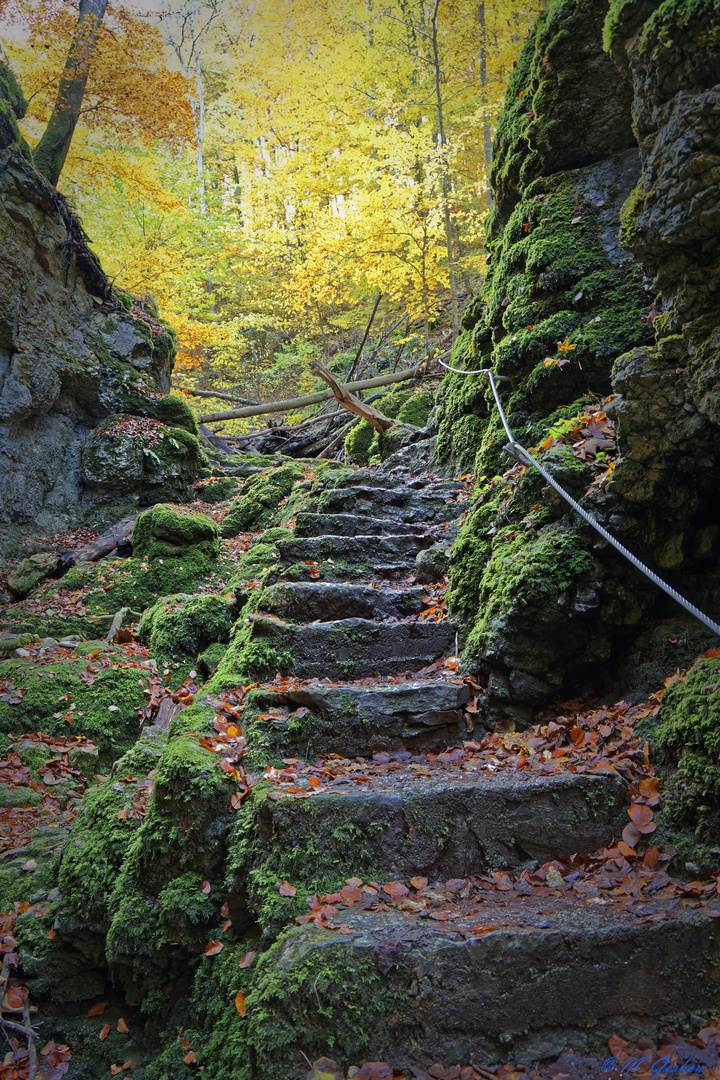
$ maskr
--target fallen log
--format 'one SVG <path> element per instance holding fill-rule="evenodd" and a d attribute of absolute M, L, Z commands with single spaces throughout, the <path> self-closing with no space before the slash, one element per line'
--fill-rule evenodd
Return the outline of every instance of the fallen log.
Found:
<path fill-rule="evenodd" d="M 129 546 L 135 522 L 138 515 L 125 518 L 116 523 L 106 532 L 77 551 L 67 551 L 60 554 L 60 569 L 62 573 L 80 563 L 97 561 L 116 549 L 121 549 Z"/>
<path fill-rule="evenodd" d="M 200 421 L 199 426 L 200 433 L 207 438 L 214 448 L 227 455 L 234 455 L 235 451 L 226 441 L 214 433 Z"/>
<path fill-rule="evenodd" d="M 258 406 L 206 414 L 199 418 L 200 423 L 204 424 L 227 419 L 236 419 L 269 413 L 292 411 L 321 402 L 330 400 L 335 396 L 331 390 L 308 395 L 306 397 L 266 403 Z M 356 381 L 344 384 L 347 391 L 369 389 L 420 377 L 423 369 L 422 363 L 409 369 L 389 375 Z"/>
<path fill-rule="evenodd" d="M 205 391 L 188 389 L 181 392 L 193 396 L 237 402 L 241 404 L 250 406 L 260 404 L 254 400 L 215 391 Z"/>
<path fill-rule="evenodd" d="M 318 361 L 313 361 L 312 368 L 330 387 L 336 399 L 344 408 L 366 420 L 381 434 L 394 425 L 394 420 L 367 403 L 363 402 L 349 391 L 346 386 L 338 382 L 329 370 Z"/>

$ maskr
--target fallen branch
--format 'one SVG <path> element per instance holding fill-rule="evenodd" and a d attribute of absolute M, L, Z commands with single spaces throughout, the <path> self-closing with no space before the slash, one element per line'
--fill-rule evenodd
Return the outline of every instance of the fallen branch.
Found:
<path fill-rule="evenodd" d="M 123 607 L 115 614 L 112 620 L 111 625 L 103 640 L 108 643 L 110 642 L 120 628 L 125 616 L 129 612 L 129 608 Z"/>
<path fill-rule="evenodd" d="M 330 400 L 335 396 L 331 391 L 310 394 L 305 397 L 266 403 L 258 406 L 212 413 L 200 417 L 200 422 L 205 424 L 226 419 L 236 419 L 269 413 L 293 411 L 303 407 Z M 348 391 L 370 389 L 420 377 L 424 365 L 420 364 L 409 369 L 389 375 L 347 383 L 344 388 Z"/>
<path fill-rule="evenodd" d="M 330 387 L 336 399 L 344 408 L 366 420 L 381 434 L 394 425 L 394 420 L 373 407 L 363 402 L 350 392 L 347 387 L 337 381 L 330 371 L 317 361 L 313 361 L 312 365 L 313 369 Z"/>

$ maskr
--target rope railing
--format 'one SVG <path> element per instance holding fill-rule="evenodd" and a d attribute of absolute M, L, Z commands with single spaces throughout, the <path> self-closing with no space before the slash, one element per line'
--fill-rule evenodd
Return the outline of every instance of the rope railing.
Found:
<path fill-rule="evenodd" d="M 465 371 L 452 367 L 440 360 L 443 367 L 460 374 L 481 374 L 486 378 L 490 385 L 503 426 L 509 441 L 506 450 L 519 461 L 539 472 L 561 497 L 597 532 L 650 580 L 691 614 L 716 634 L 720 636 L 720 625 L 713 620 L 650 569 L 601 525 L 593 515 L 586 510 L 562 488 L 554 478 L 532 454 L 518 442 L 509 426 L 498 392 L 495 376 L 491 369 L 480 369 L 472 371 Z"/>

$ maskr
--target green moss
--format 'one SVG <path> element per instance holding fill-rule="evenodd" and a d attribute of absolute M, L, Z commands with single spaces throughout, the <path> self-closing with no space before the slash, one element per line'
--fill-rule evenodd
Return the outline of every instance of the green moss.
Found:
<path fill-rule="evenodd" d="M 149 728 L 142 735 L 137 745 L 116 762 L 111 775 L 100 786 L 88 791 L 73 825 L 68 842 L 64 848 L 59 873 L 59 882 L 65 910 L 94 922 L 107 920 L 109 912 L 108 902 L 132 840 L 143 819 L 131 812 L 139 789 L 159 760 L 166 733 L 156 728 Z M 120 820 L 117 815 L 127 808 L 130 815 Z"/>
<path fill-rule="evenodd" d="M 290 494 L 294 483 L 302 478 L 302 467 L 294 463 L 290 463 L 251 477 L 243 484 L 240 496 L 233 503 L 222 525 L 222 536 L 233 537 L 242 532 L 257 530 L 267 527 L 276 517 L 281 503 Z"/>
<path fill-rule="evenodd" d="M 428 391 L 400 390 L 392 390 L 373 403 L 373 407 L 401 423 L 422 427 L 426 426 L 433 401 L 433 393 Z M 352 462 L 357 465 L 367 465 L 373 457 L 380 454 L 378 434 L 371 424 L 361 419 L 351 430 L 344 442 L 345 449 Z"/>
<path fill-rule="evenodd" d="M 153 401 L 149 415 L 173 428 L 183 429 L 196 438 L 199 433 L 199 429 L 197 419 L 189 405 L 180 397 L 169 395 Z"/>
<path fill-rule="evenodd" d="M 12 146 L 16 146 L 28 161 L 32 160 L 30 148 L 20 132 L 17 121 L 25 116 L 28 104 L 14 74 L 4 62 L 0 60 L 0 150 Z"/>
<path fill-rule="evenodd" d="M 235 477 L 215 477 L 211 475 L 210 481 L 203 485 L 201 491 L 200 496 L 204 502 L 211 503 L 219 502 L 227 499 L 231 496 L 237 494 L 241 483 Z"/>
<path fill-rule="evenodd" d="M 161 599 L 144 613 L 140 625 L 140 639 L 147 642 L 155 655 L 165 657 L 195 657 L 210 644 L 228 641 L 233 620 L 231 602 L 223 597 L 212 595 L 189 596 L 185 594 L 177 594 Z"/>
<path fill-rule="evenodd" d="M 665 691 L 657 721 L 649 722 L 640 732 L 648 737 L 658 762 L 664 797 L 664 814 L 668 830 L 667 839 L 676 845 L 681 857 L 700 866 L 705 873 L 715 871 L 720 855 L 720 696 L 720 657 L 700 659 L 689 669 L 687 677 Z"/>
<path fill-rule="evenodd" d="M 199 513 L 182 514 L 167 505 L 157 504 L 137 517 L 133 533 L 133 549 L 135 554 L 153 560 L 164 558 L 186 558 L 192 554 L 197 559 L 204 559 L 208 565 L 219 555 L 220 544 L 218 527 L 213 520 Z"/>
<path fill-rule="evenodd" d="M 102 762 L 106 766 L 134 743 L 138 734 L 138 711 L 144 707 L 144 678 L 150 674 L 150 670 L 119 649 L 96 659 L 79 657 L 39 666 L 19 658 L 5 661 L 0 665 L 1 677 L 11 679 L 12 685 L 27 688 L 20 703 L 15 705 L 0 702 L 0 730 L 12 733 L 44 731 L 51 736 L 81 734 L 97 743 Z"/>

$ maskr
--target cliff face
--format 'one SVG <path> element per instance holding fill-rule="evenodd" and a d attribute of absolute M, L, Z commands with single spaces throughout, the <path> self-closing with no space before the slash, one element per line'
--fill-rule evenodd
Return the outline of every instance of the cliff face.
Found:
<path fill-rule="evenodd" d="M 127 507 L 167 498 L 186 499 L 188 484 L 196 478 L 199 452 L 194 418 L 180 401 L 166 397 L 175 351 L 173 333 L 131 298 L 114 290 L 87 247 L 81 229 L 65 200 L 31 167 L 17 142 L 0 149 L 0 244 L 4 253 L 0 266 L 0 553 L 13 554 L 21 537 L 32 531 L 60 529 L 103 506 L 121 516 Z M 12 142 L 9 121 L 2 141 Z"/>
<path fill-rule="evenodd" d="M 492 157 L 495 204 L 488 274 L 482 294 L 467 312 L 454 363 L 468 369 L 490 367 L 507 380 L 500 389 L 518 441 L 537 450 L 557 479 L 635 553 L 713 617 L 718 618 L 720 528 L 718 398 L 718 218 L 720 13 L 712 2 L 555 0 L 538 20 L 510 82 Z M 476 471 L 477 497 L 454 551 L 450 597 L 468 627 L 466 654 L 486 680 L 486 719 L 508 718 L 523 724 L 550 695 L 601 686 L 641 633 L 679 610 L 576 517 L 533 470 L 525 471 L 501 455 L 506 439 L 483 377 L 453 375 L 444 382 L 444 413 L 438 444 L 440 461 Z M 663 660 L 672 670 L 701 639 L 692 623 Z"/>

